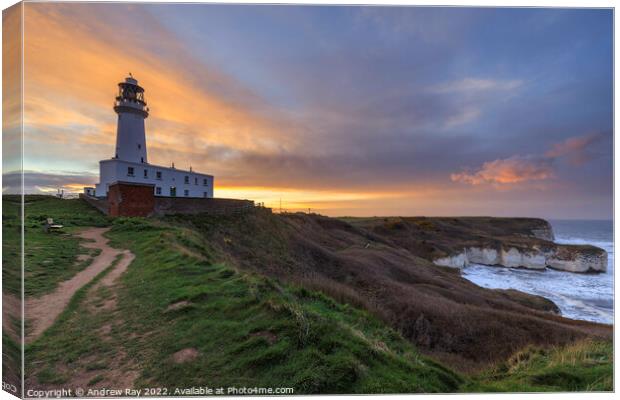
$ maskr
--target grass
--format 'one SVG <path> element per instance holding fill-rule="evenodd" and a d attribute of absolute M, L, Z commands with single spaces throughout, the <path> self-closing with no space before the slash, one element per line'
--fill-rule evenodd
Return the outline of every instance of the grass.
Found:
<path fill-rule="evenodd" d="M 161 220 L 137 218 L 118 218 L 109 222 L 99 215 L 95 222 L 113 225 L 108 235 L 113 246 L 129 249 L 137 256 L 115 287 L 96 285 L 109 269 L 78 292 L 53 326 L 26 348 L 27 387 L 55 388 L 64 386 L 97 387 L 148 387 L 185 388 L 196 386 L 223 387 L 293 387 L 296 394 L 317 393 L 384 393 L 611 390 L 612 386 L 612 344 L 603 342 L 579 342 L 571 346 L 546 350 L 528 347 L 493 369 L 475 376 L 465 376 L 455 373 L 421 354 L 408 340 L 365 309 L 364 298 L 316 277 L 290 284 L 233 266 L 210 237 L 230 222 L 223 217 L 197 216 L 195 225 L 174 217 Z M 224 243 L 231 245 L 240 240 L 259 241 L 271 255 L 248 253 L 246 258 L 262 266 L 289 254 L 279 237 L 269 237 L 270 229 L 252 234 L 243 230 L 252 228 L 238 224 L 239 234 L 222 233 Z M 61 203 L 55 200 L 37 204 L 51 208 L 39 214 L 64 215 L 54 207 L 82 207 L 77 203 Z M 86 221 L 65 211 L 66 219 L 76 226 Z M 183 362 L 174 361 L 182 351 L 195 356 Z"/>
<path fill-rule="evenodd" d="M 18 340 L 8 334 L 3 330 L 2 337 L 2 381 L 8 384 L 5 390 L 9 389 L 9 385 L 14 385 L 18 392 L 9 391 L 16 396 L 20 393 L 22 372 L 21 369 L 21 347 Z"/>
<path fill-rule="evenodd" d="M 214 217 L 207 215 L 181 215 L 165 218 L 166 222 L 198 233 L 217 253 L 218 260 L 225 260 L 245 271 L 251 271 L 319 291 L 339 301 L 367 310 L 398 331 L 421 350 L 438 357 L 454 369 L 466 373 L 479 371 L 507 358 L 516 351 L 532 343 L 545 347 L 561 344 L 587 337 L 590 329 L 597 335 L 601 334 L 601 327 L 591 324 L 559 319 L 547 311 L 556 309 L 553 303 L 537 296 L 511 290 L 492 290 L 479 287 L 462 277 L 458 270 L 438 267 L 420 256 L 440 249 L 428 239 L 435 236 L 440 243 L 452 240 L 448 229 L 461 227 L 459 218 L 402 218 L 398 217 L 361 219 L 352 225 L 344 220 L 300 213 L 276 215 L 258 210 L 252 213 Z M 486 218 L 465 218 L 459 238 L 474 237 L 473 227 L 479 222 L 486 228 L 493 220 Z M 511 219 L 499 219 L 507 224 Z M 520 224 L 524 230 L 529 224 Z"/>
<path fill-rule="evenodd" d="M 124 290 L 119 303 L 125 312 L 128 327 L 130 331 L 150 332 L 149 341 L 159 343 L 151 359 L 140 363 L 145 367 L 140 382 L 145 386 L 156 384 L 186 387 L 208 383 L 218 386 L 281 386 L 284 382 L 298 393 L 430 392 L 452 390 L 459 384 L 458 377 L 426 361 L 408 342 L 365 312 L 341 305 L 322 295 L 299 288 L 285 286 L 264 277 L 237 271 L 215 261 L 216 257 L 193 231 L 181 228 L 161 227 L 154 229 L 148 221 L 120 221 L 110 234 L 115 243 L 129 245 L 138 258 L 124 278 Z M 170 360 L 175 351 L 194 347 L 201 354 L 194 362 L 174 365 Z M 203 261 L 175 251 L 165 245 L 175 242 L 194 249 L 202 249 Z M 140 357 L 141 342 L 129 346 L 129 354 Z M 169 307 L 182 301 L 189 302 L 189 306 L 175 311 L 165 311 Z M 134 233 L 139 223 L 145 224 L 139 240 Z M 145 318 L 148 309 L 155 311 Z M 162 329 L 162 316 L 167 328 Z M 272 343 L 264 337 L 274 338 Z"/>
<path fill-rule="evenodd" d="M 86 260 L 80 262 L 76 259 L 80 254 L 97 255 L 96 251 L 86 249 L 80 246 L 81 239 L 72 234 L 79 228 L 89 226 L 104 226 L 109 223 L 107 218 L 80 199 L 64 200 L 49 196 L 27 195 L 25 199 L 25 218 L 24 222 L 25 238 L 25 296 L 38 296 L 53 291 L 60 282 L 68 279 L 89 265 L 90 261 Z M 20 196 L 3 196 L 3 272 L 4 290 L 13 294 L 19 294 L 21 286 L 19 250 L 20 246 Z M 63 224 L 64 228 L 61 233 L 54 232 L 46 233 L 43 228 L 47 218 L 53 218 L 55 223 Z"/>
<path fill-rule="evenodd" d="M 298 287 L 284 285 L 265 277 L 238 271 L 214 260 L 214 256 L 194 232 L 142 219 L 117 219 L 109 236 L 115 245 L 130 248 L 137 257 L 123 277 L 116 294 L 103 287 L 85 298 L 81 290 L 59 321 L 37 341 L 27 348 L 28 365 L 41 384 L 67 384 L 71 378 L 66 371 L 74 371 L 92 385 L 110 384 L 104 372 L 92 367 L 95 362 L 108 368 L 128 368 L 139 364 L 139 374 L 135 383 L 136 387 L 247 386 L 274 387 L 293 387 L 296 393 L 395 393 L 455 391 L 461 382 L 460 377 L 419 354 L 414 347 L 397 333 L 364 311 L 336 302 L 323 294 Z M 173 354 L 184 349 L 195 349 L 198 355 L 193 361 L 178 364 L 173 361 Z M 117 310 L 86 311 L 112 296 L 117 296 Z M 202 250 L 200 258 L 181 251 L 179 246 Z M 101 336 L 101 326 L 114 325 L 104 341 Z M 115 365 L 120 354 L 126 354 L 125 365 Z"/>
<path fill-rule="evenodd" d="M 21 200 L 16 196 L 11 196 L 3 195 L 2 224 L 2 262 L 3 292 L 17 295 L 21 293 L 21 262 L 20 258 L 21 244 Z"/>
<path fill-rule="evenodd" d="M 550 349 L 544 349 L 533 347 L 527 348 L 513 355 L 510 359 L 491 370 L 476 377 L 461 388 L 461 392 L 546 392 L 569 391 L 613 391 L 613 346 L 611 342 L 584 340 L 562 347 L 557 347 Z"/>

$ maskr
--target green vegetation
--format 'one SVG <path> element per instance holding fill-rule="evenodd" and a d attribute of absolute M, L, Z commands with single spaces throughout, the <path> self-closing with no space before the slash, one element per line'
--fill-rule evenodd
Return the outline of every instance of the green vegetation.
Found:
<path fill-rule="evenodd" d="M 612 343 L 584 342 L 552 350 L 526 349 L 492 370 L 473 377 L 462 377 L 421 354 L 409 341 L 363 308 L 363 302 L 347 301 L 351 296 L 328 296 L 321 286 L 285 283 L 255 271 L 236 269 L 221 249 L 221 245 L 232 246 L 241 239 L 260 242 L 268 253 L 241 253 L 262 268 L 290 254 L 271 228 L 248 235 L 243 230 L 253 228 L 237 222 L 238 235 L 222 229 L 232 223 L 225 217 L 194 216 L 190 224 L 186 218 L 172 217 L 163 219 L 119 218 L 111 221 L 112 229 L 107 235 L 114 247 L 129 249 L 137 256 L 115 286 L 103 286 L 102 279 L 113 267 L 103 272 L 92 282 L 78 291 L 54 325 L 26 348 L 26 386 L 52 388 L 62 386 L 136 388 L 154 387 L 185 388 L 196 386 L 223 387 L 293 387 L 296 393 L 388 393 L 524 391 L 612 390 Z M 83 226 L 70 208 L 80 209 L 84 204 L 53 199 L 37 204 L 50 209 L 39 209 L 39 216 L 49 215 L 65 225 Z M 96 215 L 95 224 L 109 223 L 104 217 Z M 217 246 L 212 236 L 220 234 Z M 66 217 L 56 207 L 65 209 Z"/>
<path fill-rule="evenodd" d="M 492 370 L 477 377 L 461 388 L 461 392 L 533 392 L 566 391 L 613 391 L 613 347 L 611 342 L 591 341 L 586 340 L 574 343 L 568 346 L 546 349 L 531 347 L 518 352 L 509 359 Z"/>
<path fill-rule="evenodd" d="M 81 227 L 92 226 L 105 226 L 108 222 L 106 217 L 79 199 L 63 200 L 50 196 L 27 195 L 25 199 L 25 296 L 37 296 L 50 292 L 61 282 L 70 278 L 89 264 L 89 260 L 78 261 L 78 255 L 85 254 L 92 256 L 96 255 L 96 251 L 85 249 L 79 245 L 81 240 L 72 234 Z M 4 290 L 14 294 L 19 294 L 21 285 L 19 252 L 20 246 L 20 196 L 3 196 L 3 270 Z M 64 226 L 61 232 L 46 233 L 43 228 L 47 218 L 53 218 L 54 222 Z"/>
<path fill-rule="evenodd" d="M 131 248 L 137 258 L 124 275 L 117 293 L 106 287 L 97 287 L 85 299 L 82 291 L 55 325 L 26 350 L 30 369 L 41 383 L 60 384 L 75 378 L 62 371 L 73 371 L 90 381 L 105 385 L 107 377 L 94 363 L 103 368 L 132 368 L 133 363 L 141 366 L 135 385 L 139 387 L 243 386 L 292 387 L 299 393 L 441 392 L 456 390 L 461 381 L 458 376 L 422 356 L 398 334 L 365 312 L 337 303 L 321 294 L 296 287 L 284 286 L 270 279 L 237 271 L 214 261 L 208 248 L 194 232 L 142 219 L 117 219 L 109 236 L 115 245 Z M 185 349 L 195 357 L 187 362 L 175 363 L 175 353 Z M 114 310 L 105 306 L 112 298 L 116 298 Z M 101 332 L 104 326 L 111 326 L 104 339 Z M 118 354 L 126 354 L 126 360 L 119 360 Z"/>
<path fill-rule="evenodd" d="M 2 359 L 2 378 L 3 382 L 20 387 L 21 379 L 21 348 L 19 339 L 9 335 L 5 329 L 3 329 L 2 336 L 2 344 L 3 348 Z"/>
<path fill-rule="evenodd" d="M 20 202 L 7 202 L 7 196 L 3 196 L 2 250 L 3 298 L 3 328 L 2 332 L 3 352 L 2 362 L 3 382 L 13 385 L 17 388 L 21 380 L 21 349 L 19 341 L 21 326 L 19 319 L 21 308 L 20 301 L 9 296 L 9 294 L 19 294 L 21 290 L 20 261 L 19 257 L 21 245 Z"/>
<path fill-rule="evenodd" d="M 18 196 L 11 196 L 3 195 L 2 226 L 2 259 L 3 293 L 19 294 L 21 291 L 21 263 L 20 259 L 21 241 L 21 198 Z"/>

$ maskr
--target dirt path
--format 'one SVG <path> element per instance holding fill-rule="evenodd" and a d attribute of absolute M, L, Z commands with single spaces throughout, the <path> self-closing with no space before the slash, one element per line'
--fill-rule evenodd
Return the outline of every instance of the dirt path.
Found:
<path fill-rule="evenodd" d="M 61 283 L 55 291 L 38 298 L 26 299 L 25 313 L 30 328 L 25 341 L 30 342 L 40 336 L 44 331 L 50 327 L 67 305 L 74 294 L 112 264 L 118 255 L 123 254 L 122 258 L 105 279 L 112 281 L 122 274 L 134 258 L 133 254 L 127 250 L 114 249 L 108 245 L 108 240 L 102 235 L 110 228 L 91 228 L 81 232 L 78 236 L 91 241 L 83 243 L 83 247 L 100 249 L 101 253 L 93 259 L 92 263 L 86 268 L 78 273 L 70 279 Z"/>
<path fill-rule="evenodd" d="M 12 339 L 19 343 L 21 340 L 21 329 L 18 324 L 13 324 L 14 320 L 21 321 L 21 299 L 9 293 L 2 292 L 2 313 L 3 323 L 2 325 L 3 331 L 10 335 Z"/>

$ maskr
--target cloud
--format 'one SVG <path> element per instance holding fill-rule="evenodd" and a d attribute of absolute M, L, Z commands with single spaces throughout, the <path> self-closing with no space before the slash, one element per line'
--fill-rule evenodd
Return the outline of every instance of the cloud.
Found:
<path fill-rule="evenodd" d="M 248 151 L 267 153 L 278 147 L 291 147 L 296 136 L 285 116 L 269 107 L 267 102 L 222 70 L 206 65 L 195 57 L 174 34 L 168 30 L 143 7 L 137 10 L 128 9 L 118 12 L 123 6 L 93 5 L 65 5 L 36 3 L 26 6 L 26 25 L 25 56 L 28 60 L 25 88 L 25 129 L 39 129 L 40 134 L 33 143 L 33 157 L 37 147 L 48 149 L 63 147 L 68 141 L 77 146 L 90 146 L 89 151 L 74 154 L 85 162 L 91 158 L 100 159 L 110 157 L 113 152 L 115 116 L 110 106 L 116 85 L 129 71 L 133 71 L 144 86 L 151 113 L 147 123 L 149 142 L 154 144 L 150 159 L 167 164 L 172 161 L 157 148 L 196 150 L 214 143 Z M 67 121 L 81 126 L 70 136 L 45 134 L 67 128 Z M 141 24 L 130 35 L 127 28 L 135 25 L 136 13 Z M 26 164 L 32 159 L 26 154 Z"/>
<path fill-rule="evenodd" d="M 458 164 L 444 163 L 440 169 L 427 155 L 440 151 L 447 143 L 429 131 L 438 120 L 460 125 L 476 117 L 477 111 L 467 108 L 460 113 L 460 105 L 440 101 L 439 96 L 373 79 L 379 66 L 367 61 L 363 52 L 343 64 L 312 65 L 313 73 L 299 73 L 299 67 L 284 69 L 296 76 L 283 75 L 280 80 L 291 86 L 308 79 L 298 90 L 305 103 L 293 112 L 273 106 L 222 69 L 197 59 L 181 40 L 143 6 L 119 14 L 120 5 L 70 5 L 28 3 L 26 16 L 28 72 L 27 76 L 26 123 L 28 129 L 25 166 L 32 171 L 50 165 L 56 170 L 78 170 L 79 166 L 94 172 L 98 160 L 110 157 L 113 153 L 116 117 L 110 107 L 117 82 L 131 70 L 144 86 L 151 113 L 146 122 L 149 160 L 155 164 L 189 167 L 216 175 L 218 184 L 248 186 L 263 185 L 309 189 L 357 188 L 370 185 L 377 191 L 400 184 L 425 186 L 436 177 L 454 169 Z M 333 85 L 343 81 L 341 74 L 358 76 L 343 88 Z M 125 34 L 137 19 L 141 22 L 134 35 Z M 361 95 L 371 90 L 373 96 Z"/>
<path fill-rule="evenodd" d="M 322 56 L 323 62 L 301 67 L 294 61 L 279 63 L 271 73 L 278 76 L 292 98 L 300 101 L 298 107 L 274 105 L 217 63 L 198 58 L 190 45 L 199 49 L 202 45 L 185 42 L 145 6 L 130 8 L 119 5 L 70 5 L 34 3 L 27 5 L 25 50 L 28 63 L 25 104 L 27 136 L 25 163 L 27 169 L 42 169 L 42 165 L 53 165 L 53 169 L 77 170 L 80 165 L 95 171 L 97 161 L 113 155 L 116 118 L 110 106 L 116 83 L 131 70 L 144 86 L 151 113 L 146 122 L 150 161 L 156 164 L 189 167 L 216 175 L 220 183 L 229 184 L 329 188 L 370 184 L 374 187 L 412 184 L 425 185 L 438 176 L 444 176 L 466 160 L 437 163 L 426 155 L 442 151 L 444 140 L 435 139 L 437 126 L 452 128 L 475 121 L 491 97 L 458 99 L 425 91 L 425 77 L 413 74 L 407 65 L 388 61 L 402 58 L 402 48 L 378 47 L 379 56 L 369 56 L 366 46 L 356 51 L 356 41 L 339 37 L 347 46 L 346 56 L 339 51 L 328 58 L 311 45 L 304 51 Z M 471 78 L 463 80 L 457 87 L 507 88 L 507 82 Z M 427 51 L 434 63 L 444 64 L 435 49 Z M 131 35 L 126 32 L 139 21 Z M 72 154 L 71 161 L 66 160 L 65 154 Z M 378 74 L 382 70 L 395 72 Z"/>
<path fill-rule="evenodd" d="M 447 118 L 445 124 L 444 123 L 445 128 L 451 128 L 471 122 L 478 118 L 481 113 L 481 109 L 473 106 L 466 106 L 461 110 L 455 113 Z"/>
<path fill-rule="evenodd" d="M 506 159 L 499 159 L 489 162 L 485 162 L 479 170 L 473 172 L 467 171 L 451 174 L 451 180 L 457 182 L 461 182 L 473 185 L 488 184 L 509 184 L 548 179 L 554 176 L 552 165 L 553 160 L 548 158 L 534 157 L 526 157 L 514 156 Z"/>
<path fill-rule="evenodd" d="M 434 7 L 380 7 L 364 6 L 359 8 L 350 7 L 359 25 L 366 29 L 370 24 L 377 30 L 380 35 L 394 41 L 413 41 L 433 44 L 454 43 L 458 44 L 466 39 L 476 26 L 477 18 L 475 12 L 466 8 Z"/>
<path fill-rule="evenodd" d="M 43 194 L 56 193 L 60 188 L 68 192 L 82 192 L 83 186 L 93 186 L 98 179 L 98 175 L 81 172 L 63 171 L 44 173 L 33 171 L 24 171 L 23 175 L 24 189 L 24 193 L 35 194 Z M 21 193 L 22 176 L 21 172 L 9 172 L 3 174 L 3 185 L 2 192 L 5 194 L 17 194 Z"/>
<path fill-rule="evenodd" d="M 542 155 L 514 156 L 504 159 L 498 159 L 484 163 L 479 169 L 474 171 L 466 169 L 450 175 L 451 181 L 475 185 L 487 184 L 500 185 L 516 184 L 531 181 L 542 181 L 555 177 L 554 162 L 558 159 L 566 157 L 573 165 L 581 165 L 594 157 L 587 151 L 590 146 L 602 137 L 597 133 L 583 136 L 569 138 L 563 142 L 552 145 L 551 149 Z"/>
<path fill-rule="evenodd" d="M 491 106 L 498 103 L 498 95 L 502 95 L 504 99 L 511 97 L 505 94 L 518 88 L 523 84 L 523 80 L 503 80 L 484 78 L 475 78 L 469 77 L 458 80 L 443 82 L 426 88 L 425 91 L 429 96 L 433 96 L 439 98 L 443 104 L 452 104 L 450 115 L 443 119 L 442 129 L 450 129 L 474 122 Z"/>
<path fill-rule="evenodd" d="M 597 132 L 578 137 L 569 138 L 562 142 L 554 144 L 550 150 L 545 153 L 545 156 L 551 158 L 567 157 L 572 164 L 577 166 L 582 165 L 591 160 L 595 156 L 589 152 L 591 145 L 602 139 L 603 135 Z"/>
<path fill-rule="evenodd" d="M 151 113 L 146 122 L 149 160 L 155 164 L 189 167 L 216 175 L 217 189 L 252 188 L 247 197 L 258 196 L 257 186 L 278 193 L 285 189 L 300 191 L 305 199 L 340 198 L 336 193 L 362 193 L 366 203 L 370 193 L 407 193 L 406 208 L 394 208 L 392 213 L 419 213 L 442 209 L 463 212 L 463 194 L 478 191 L 445 183 L 462 166 L 479 167 L 460 172 L 475 176 L 484 161 L 502 159 L 514 154 L 543 154 L 488 166 L 484 176 L 492 176 L 490 167 L 526 171 L 525 165 L 544 158 L 544 150 L 529 150 L 543 130 L 558 144 L 573 134 L 564 129 L 609 131 L 606 124 L 611 120 L 610 78 L 596 71 L 608 65 L 597 57 L 596 69 L 583 74 L 581 95 L 573 91 L 546 97 L 550 85 L 524 85 L 528 82 L 549 82 L 531 71 L 547 72 L 561 83 L 574 89 L 570 64 L 558 74 L 556 42 L 539 47 L 536 41 L 522 41 L 518 20 L 506 11 L 506 23 L 518 26 L 496 32 L 496 16 L 472 10 L 368 7 L 330 8 L 261 7 L 259 12 L 247 6 L 82 4 L 26 3 L 25 138 L 25 168 L 45 173 L 52 171 L 98 171 L 97 161 L 113 155 L 116 118 L 111 106 L 117 84 L 130 70 L 144 86 Z M 573 195 L 591 199 L 593 187 L 610 194 L 611 185 L 604 180 L 608 165 L 600 162 L 578 176 L 565 177 L 557 162 L 555 184 L 574 183 Z M 71 173 L 28 177 L 33 192 L 96 182 L 78 181 Z M 483 22 L 509 46 L 498 49 L 495 35 L 478 36 Z M 417 194 L 432 189 L 439 192 L 424 209 Z M 366 204 L 368 212 L 386 212 L 382 200 Z M 513 39 L 529 47 L 506 52 Z M 583 160 L 574 149 L 563 160 Z M 503 204 L 517 197 L 499 199 L 500 191 L 493 200 Z M 570 98 L 590 104 L 586 107 L 567 102 Z M 560 32 L 564 35 L 574 32 L 572 23 Z M 356 9 L 366 16 L 351 17 Z M 569 197 L 557 191 L 555 197 Z"/>
<path fill-rule="evenodd" d="M 448 82 L 433 86 L 429 90 L 430 93 L 442 94 L 468 92 L 499 91 L 506 91 L 515 89 L 522 85 L 522 80 L 498 80 L 490 79 L 468 78 L 464 79 Z"/>

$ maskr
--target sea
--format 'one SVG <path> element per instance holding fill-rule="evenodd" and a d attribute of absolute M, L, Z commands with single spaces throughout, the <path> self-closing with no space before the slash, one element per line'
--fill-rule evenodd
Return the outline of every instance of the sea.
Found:
<path fill-rule="evenodd" d="M 613 324 L 614 266 L 613 222 L 598 220 L 551 220 L 556 243 L 571 244 L 590 244 L 606 250 L 608 254 L 608 264 L 606 273 L 592 274 L 579 274 L 548 269 L 540 271 L 489 266 L 473 264 L 463 269 L 463 277 L 485 288 L 513 289 L 545 297 L 553 301 L 560 309 L 562 315 L 568 318 L 592 321 L 609 324 Z"/>

